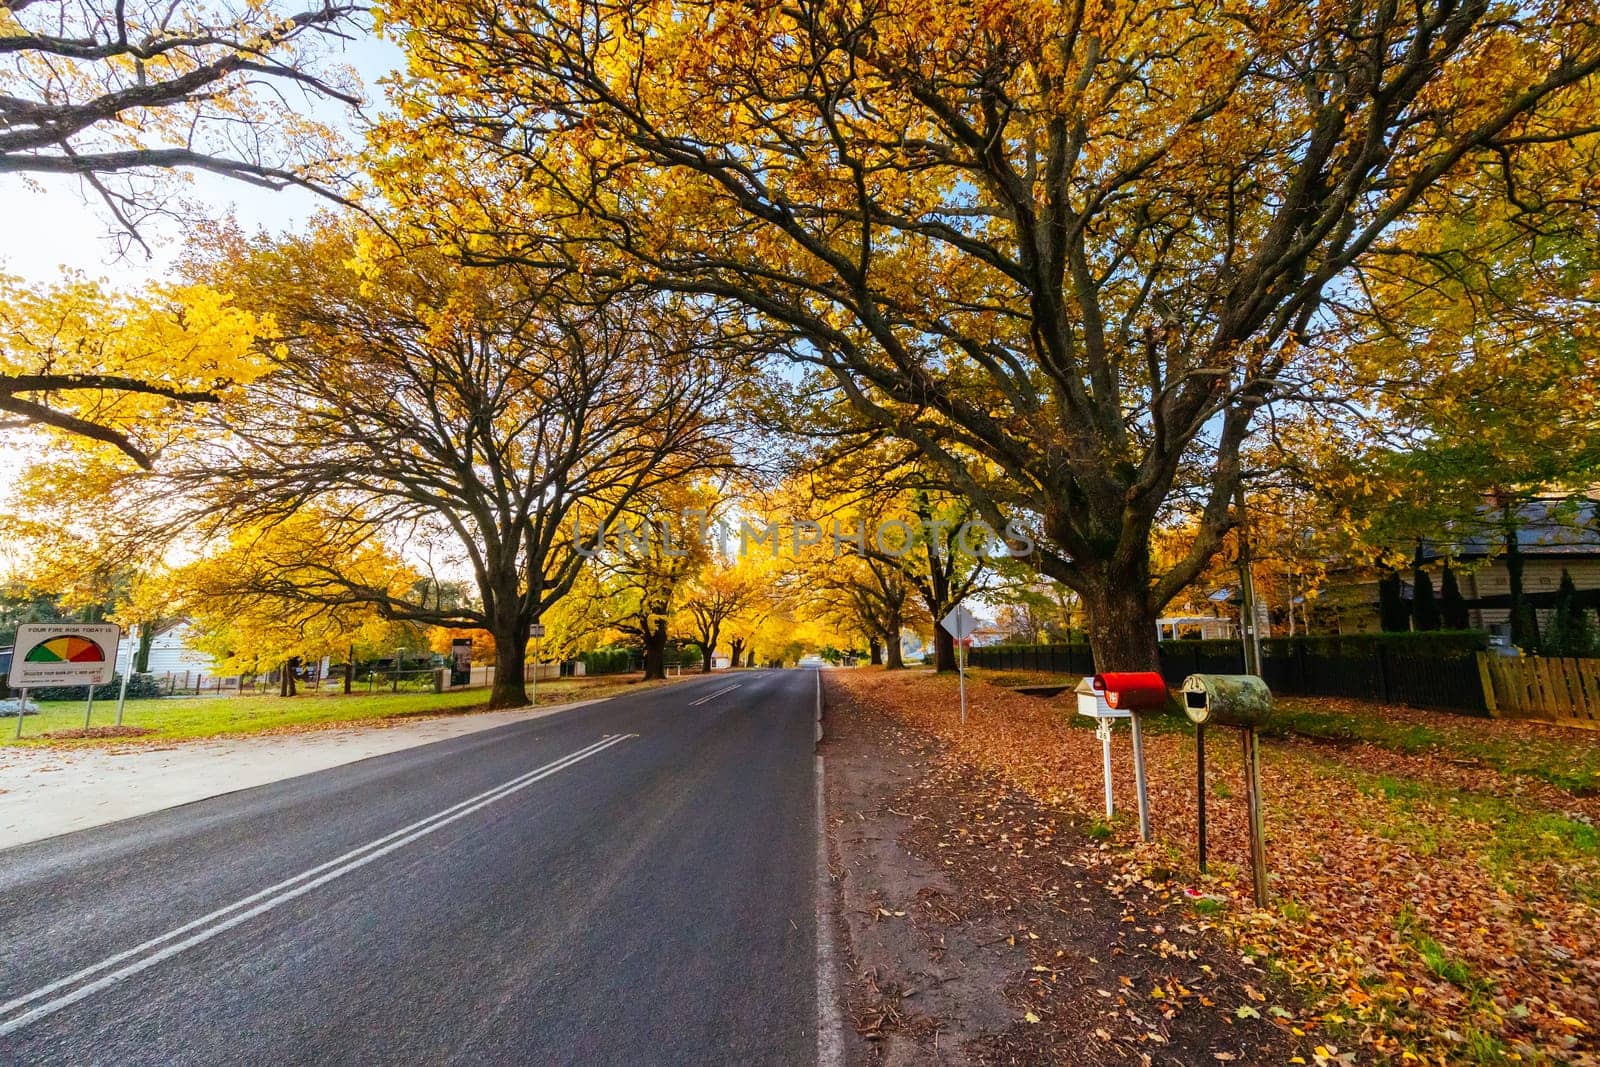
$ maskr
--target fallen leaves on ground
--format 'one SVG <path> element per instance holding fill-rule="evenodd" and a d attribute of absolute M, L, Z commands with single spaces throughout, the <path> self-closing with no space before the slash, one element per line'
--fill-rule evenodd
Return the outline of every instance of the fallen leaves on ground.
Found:
<path fill-rule="evenodd" d="M 1344 1062 L 1352 1044 L 1401 1062 L 1457 1063 L 1540 1062 L 1595 1063 L 1600 1016 L 1600 837 L 1572 797 L 1490 769 L 1452 765 L 1448 773 L 1428 773 L 1427 762 L 1449 757 L 1394 753 L 1373 745 L 1327 746 L 1267 741 L 1263 763 L 1273 907 L 1256 910 L 1251 902 L 1239 732 L 1215 728 L 1207 734 L 1210 875 L 1197 872 L 1194 731 L 1162 727 L 1146 732 L 1154 842 L 1137 844 L 1129 730 L 1119 725 L 1113 742 L 1117 817 L 1108 828 L 1134 879 L 1174 871 L 1191 881 L 1197 921 L 1221 925 L 1245 952 L 1275 963 L 1304 999 L 1307 1010 L 1291 1025 L 1319 1035 L 1318 1061 Z M 955 678 L 922 672 L 830 671 L 828 681 L 943 740 L 950 756 L 992 771 L 1046 802 L 1093 819 L 1103 814 L 1100 746 L 1092 730 L 1073 724 L 1071 697 L 1044 701 L 968 678 L 968 723 L 958 723 Z"/>

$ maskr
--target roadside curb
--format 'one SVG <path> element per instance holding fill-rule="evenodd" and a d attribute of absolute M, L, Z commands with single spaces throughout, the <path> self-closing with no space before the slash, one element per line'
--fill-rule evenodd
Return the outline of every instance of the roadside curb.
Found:
<path fill-rule="evenodd" d="M 847 1061 L 839 970 L 838 941 L 839 918 L 830 868 L 831 859 L 826 809 L 825 758 L 819 753 L 814 756 L 817 833 L 816 881 L 817 979 L 817 1062 L 820 1067 L 844 1067 Z M 820 742 L 822 738 L 823 697 L 820 668 L 816 673 L 815 741 Z"/>

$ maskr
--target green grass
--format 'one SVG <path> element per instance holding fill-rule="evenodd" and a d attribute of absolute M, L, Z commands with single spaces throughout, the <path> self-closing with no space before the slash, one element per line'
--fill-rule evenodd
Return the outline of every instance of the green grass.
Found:
<path fill-rule="evenodd" d="M 1384 717 L 1375 710 L 1371 715 L 1336 712 L 1290 698 L 1279 701 L 1263 732 L 1276 737 L 1295 736 L 1338 743 L 1367 743 L 1409 755 L 1438 750 L 1456 758 L 1475 760 L 1502 773 L 1539 779 L 1576 796 L 1600 793 L 1600 738 L 1552 729 L 1550 736 L 1530 740 L 1524 736 L 1496 736 L 1494 721 L 1462 717 L 1458 724 L 1431 725 Z"/>
<path fill-rule="evenodd" d="M 1360 774 L 1343 768 L 1340 773 L 1355 774 L 1359 786 L 1368 793 L 1381 794 L 1394 805 L 1394 813 L 1377 831 L 1403 843 L 1421 855 L 1432 855 L 1464 832 L 1488 838 L 1483 842 L 1482 863 L 1510 892 L 1518 892 L 1518 873 L 1525 864 L 1551 862 L 1566 865 L 1592 865 L 1600 856 L 1600 829 L 1560 814 L 1491 795 L 1451 789 L 1411 779 Z M 1600 883 L 1574 876 L 1568 891 L 1581 898 L 1600 901 Z"/>
<path fill-rule="evenodd" d="M 1503 774 L 1539 779 L 1575 796 L 1600 794 L 1600 736 L 1556 730 L 1531 740 L 1523 734 L 1499 733 L 1496 721 L 1467 717 L 1439 717 L 1431 724 L 1384 716 L 1382 706 L 1373 705 L 1370 712 L 1337 711 L 1310 699 L 1280 698 L 1270 719 L 1262 727 L 1263 735 L 1279 738 L 1296 737 L 1339 744 L 1367 743 L 1406 755 L 1440 751 L 1454 758 L 1476 761 Z M 972 669 L 968 674 L 987 683 L 1009 688 L 1025 685 L 1077 683 L 1077 676 L 1030 671 Z M 1143 725 L 1149 734 L 1193 732 L 1182 714 L 1147 715 Z M 1093 720 L 1070 713 L 1076 708 L 1070 691 L 1052 701 L 1066 713 L 1070 725 L 1093 729 Z"/>
<path fill-rule="evenodd" d="M 489 691 L 482 688 L 435 693 L 305 695 L 289 698 L 267 695 L 211 697 L 173 697 L 127 701 L 122 724 L 157 730 L 138 740 L 171 740 L 252 733 L 281 728 L 368 720 L 471 712 L 485 709 Z M 127 743 L 127 739 L 46 740 L 38 736 L 47 732 L 82 728 L 85 709 L 80 701 L 40 703 L 41 714 L 24 717 L 22 741 L 14 741 L 15 717 L 0 721 L 0 744 L 15 745 Z M 552 705 L 614 693 L 632 682 L 628 675 L 540 682 L 536 688 L 539 706 Z M 91 726 L 109 726 L 115 722 L 115 701 L 95 704 Z"/>
<path fill-rule="evenodd" d="M 1487 990 L 1488 984 L 1478 977 L 1465 962 L 1450 955 L 1437 941 L 1421 928 L 1414 913 L 1408 909 L 1401 912 L 1395 919 L 1396 930 L 1412 945 L 1428 970 L 1437 977 L 1454 985 L 1470 994 L 1481 993 Z"/>

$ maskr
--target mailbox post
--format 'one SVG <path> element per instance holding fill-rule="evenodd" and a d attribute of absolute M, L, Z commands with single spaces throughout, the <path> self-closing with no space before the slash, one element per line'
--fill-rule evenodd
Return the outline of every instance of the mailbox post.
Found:
<path fill-rule="evenodd" d="M 1092 687 L 1095 692 L 1103 694 L 1109 708 L 1128 713 L 1131 724 L 1137 798 L 1141 841 L 1150 841 L 1150 825 L 1147 783 L 1142 747 L 1141 712 L 1157 710 L 1165 706 L 1167 698 L 1166 686 L 1160 674 L 1155 672 L 1108 672 L 1094 676 Z"/>
<path fill-rule="evenodd" d="M 1075 689 L 1078 713 L 1092 718 L 1097 722 L 1096 734 L 1102 745 L 1105 812 L 1108 821 L 1114 813 L 1111 743 L 1113 722 L 1118 719 L 1132 719 L 1129 711 L 1112 708 L 1107 701 L 1104 694 L 1096 691 L 1093 678 L 1083 678 Z"/>
<path fill-rule="evenodd" d="M 1258 908 L 1268 904 L 1264 826 L 1261 799 L 1259 748 L 1257 727 L 1272 710 L 1272 696 L 1264 681 L 1254 675 L 1214 675 L 1196 674 L 1188 677 L 1183 684 L 1183 701 L 1186 714 L 1202 734 L 1208 725 L 1222 725 L 1242 728 L 1254 898 Z M 1198 748 L 1202 857 L 1204 848 L 1204 776 L 1203 749 Z"/>

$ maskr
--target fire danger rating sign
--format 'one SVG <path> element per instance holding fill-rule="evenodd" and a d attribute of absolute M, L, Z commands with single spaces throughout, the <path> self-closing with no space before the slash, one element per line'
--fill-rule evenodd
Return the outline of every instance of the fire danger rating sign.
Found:
<path fill-rule="evenodd" d="M 19 689 L 46 686 L 99 685 L 112 681 L 122 629 L 114 624 L 47 623 L 18 626 L 9 679 L 10 686 Z"/>

